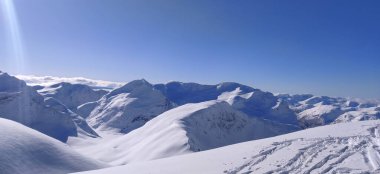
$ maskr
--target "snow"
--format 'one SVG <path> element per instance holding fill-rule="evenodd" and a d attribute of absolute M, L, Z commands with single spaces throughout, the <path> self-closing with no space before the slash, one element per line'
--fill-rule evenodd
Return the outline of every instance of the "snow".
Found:
<path fill-rule="evenodd" d="M 343 114 L 338 117 L 335 121 L 335 123 L 348 122 L 358 121 L 369 120 L 375 120 L 380 118 L 380 112 L 379 108 L 374 107 L 372 108 L 365 108 L 355 111 L 350 111 Z"/>
<path fill-rule="evenodd" d="M 46 97 L 44 101 L 45 101 L 46 107 L 54 109 L 54 110 L 66 115 L 70 115 L 70 116 L 72 120 L 76 126 L 77 132 L 77 136 L 79 136 L 83 135 L 88 136 L 94 138 L 98 137 L 98 135 L 87 123 L 84 118 L 83 118 L 70 110 L 64 105 L 54 98 L 48 97 Z"/>
<path fill-rule="evenodd" d="M 10 120 L 0 118 L 0 173 L 5 174 L 34 174 L 38 173 L 51 174 L 59 174 L 104 168 L 108 166 L 102 163 L 85 157 L 79 154 L 66 145 L 41 133 Z"/>
<path fill-rule="evenodd" d="M 84 103 L 84 104 L 78 106 L 76 110 L 76 113 L 80 115 L 84 118 L 87 118 L 89 115 L 95 108 L 98 104 L 97 101 L 95 101 L 93 102 Z"/>
<path fill-rule="evenodd" d="M 331 122 L 335 120 L 342 112 L 340 108 L 330 105 L 325 105 L 319 104 L 314 107 L 303 111 L 299 114 L 299 119 L 302 124 L 303 127 L 311 127 L 323 125 Z"/>
<path fill-rule="evenodd" d="M 88 146 L 88 143 L 78 143 L 73 140 L 68 143 L 80 152 L 86 155 L 90 155 L 95 158 L 113 165 L 119 165 L 139 161 L 144 161 L 211 149 L 227 145 L 255 139 L 263 138 L 286 133 L 296 130 L 295 126 L 284 125 L 272 122 L 248 117 L 244 114 L 232 108 L 228 103 L 221 101 L 210 101 L 194 104 L 187 104 L 170 110 L 154 118 L 141 127 L 123 136 L 109 140 L 96 143 L 92 146 Z"/>
<path fill-rule="evenodd" d="M 164 173 L 168 174 L 173 173 L 206 173 L 210 174 L 215 173 L 227 173 L 231 174 L 236 173 L 312 173 L 376 173 L 380 172 L 379 135 L 380 125 L 380 121 L 363 121 L 361 122 L 356 122 L 330 125 L 318 127 L 270 138 L 246 142 L 206 151 L 150 161 L 132 163 L 127 165 L 92 171 L 82 172 L 82 174 L 119 173 L 136 173 L 147 174 Z"/>
<path fill-rule="evenodd" d="M 298 125 L 297 118 L 295 114 L 289 107 L 287 102 L 279 99 L 272 94 L 268 92 L 263 92 L 259 90 L 252 92 L 245 93 L 238 87 L 233 91 L 229 92 L 225 92 L 218 96 L 218 100 L 226 101 L 234 108 L 238 110 L 243 112 L 252 117 L 262 118 L 271 120 L 283 123 L 288 124 Z"/>
<path fill-rule="evenodd" d="M 74 112 L 78 109 L 76 108 L 81 105 L 89 102 L 93 102 L 98 100 L 107 93 L 106 91 L 102 90 L 94 90 L 88 86 L 87 85 L 66 83 L 62 82 L 63 83 L 60 83 L 45 87 L 37 91 L 45 97 L 52 97 L 58 100 L 68 108 Z"/>
<path fill-rule="evenodd" d="M 374 121 L 380 118 L 380 106 L 378 102 L 304 94 L 300 95 L 274 94 L 233 82 L 225 82 L 214 85 L 206 85 L 194 83 L 171 82 L 166 84 L 152 84 L 143 79 L 132 81 L 124 85 L 80 78 L 67 78 L 21 76 L 31 84 L 40 86 L 29 87 L 22 81 L 5 73 L 0 72 L 0 116 L 20 123 L 40 132 L 33 131 L 19 124 L 0 118 L 0 173 L 51 173 L 66 173 L 100 168 L 106 166 L 96 161 L 97 160 L 113 165 L 126 165 L 92 172 L 97 173 L 345 173 L 380 172 L 379 135 L 380 121 Z M 41 134 L 45 134 L 68 144 L 68 146 Z M 306 130 L 288 134 L 301 128 Z M 104 87 L 111 91 L 98 90 Z M 20 161 L 26 165 L 20 165 Z"/>
<path fill-rule="evenodd" d="M 166 84 L 158 84 L 153 86 L 157 89 L 161 91 L 169 100 L 177 104 L 177 105 L 181 105 L 189 103 L 195 103 L 207 101 L 212 100 L 217 100 L 218 96 L 225 92 L 230 92 L 235 90 L 238 88 L 243 93 L 247 93 L 257 91 L 256 89 L 243 85 L 236 83 L 230 82 L 226 82 L 215 85 L 205 85 L 194 83 L 171 82 Z"/>
<path fill-rule="evenodd" d="M 250 98 L 251 96 L 252 98 L 253 92 L 245 93 L 246 94 L 241 94 L 242 92 L 240 88 L 241 87 L 239 87 L 234 90 L 235 91 L 230 91 L 224 92 L 220 95 L 218 96 L 218 100 L 220 100 L 225 101 L 231 105 L 235 102 L 234 101 L 235 97 L 240 97 L 246 99 Z"/>
<path fill-rule="evenodd" d="M 314 96 L 309 94 L 301 95 L 295 95 L 281 94 L 277 96 L 277 97 L 290 103 L 290 107 L 297 115 L 299 123 L 301 127 L 306 128 L 318 126 L 343 122 L 358 121 L 378 119 L 380 118 L 380 113 L 377 109 L 380 103 L 373 101 L 354 99 L 338 98 L 323 96 Z"/>
<path fill-rule="evenodd" d="M 205 85 L 194 83 L 171 82 L 166 84 L 161 84 L 155 85 L 155 88 L 161 91 L 169 100 L 178 105 L 181 105 L 189 103 L 196 103 L 214 100 L 220 100 L 228 102 L 232 107 L 247 114 L 248 116 L 253 117 L 272 120 L 278 122 L 289 124 L 298 125 L 296 116 L 285 101 L 279 101 L 279 98 L 275 96 L 271 93 L 233 82 L 225 82 L 215 85 Z M 275 106 L 279 104 L 278 102 L 281 102 L 281 107 L 277 108 Z"/>
<path fill-rule="evenodd" d="M 90 125 L 99 130 L 116 129 L 123 133 L 127 133 L 135 129 L 140 127 L 153 118 L 162 113 L 170 109 L 174 106 L 160 91 L 154 89 L 151 84 L 144 80 L 136 80 L 112 91 L 100 99 L 93 110 L 86 119 Z"/>
<path fill-rule="evenodd" d="M 20 123 L 43 133 L 59 140 L 65 142 L 69 136 L 78 136 L 78 133 L 83 132 L 92 136 L 96 136 L 90 127 L 86 126 L 87 124 L 84 119 L 82 119 L 76 114 L 67 109 L 63 104 L 56 100 L 43 97 L 32 88 L 28 86 L 22 81 L 5 73 L 0 73 L 0 117 L 9 119 Z"/>

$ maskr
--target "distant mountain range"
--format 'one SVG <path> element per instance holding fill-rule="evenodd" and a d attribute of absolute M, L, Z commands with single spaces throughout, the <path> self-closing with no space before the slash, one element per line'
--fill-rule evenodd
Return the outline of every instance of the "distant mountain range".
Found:
<path fill-rule="evenodd" d="M 274 94 L 233 82 L 226 82 L 214 85 L 205 85 L 194 83 L 171 82 L 164 84 L 152 84 L 143 79 L 132 81 L 123 85 L 116 83 L 85 79 L 73 80 L 54 78 L 41 79 L 37 84 L 37 77 L 17 76 L 27 80 L 28 84 L 24 81 L 0 71 L 0 117 L 15 121 L 70 145 L 74 149 L 82 154 L 112 165 L 121 165 L 141 161 L 139 162 L 208 150 L 238 143 L 271 137 L 314 127 L 340 123 L 380 119 L 380 104 L 375 102 L 363 102 L 346 99 L 323 96 L 305 95 Z M 49 82 L 59 82 L 54 84 Z"/>

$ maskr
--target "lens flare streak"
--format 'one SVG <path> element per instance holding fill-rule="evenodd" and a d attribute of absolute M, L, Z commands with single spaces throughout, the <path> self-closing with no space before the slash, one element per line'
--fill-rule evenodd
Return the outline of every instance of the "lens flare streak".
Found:
<path fill-rule="evenodd" d="M 13 70 L 17 73 L 19 73 L 23 70 L 25 61 L 23 43 L 17 15 L 14 5 L 13 0 L 0 0 L 0 5 L 3 13 L 5 25 L 7 32 L 9 46 L 11 58 L 11 61 L 12 67 L 16 68 Z"/>

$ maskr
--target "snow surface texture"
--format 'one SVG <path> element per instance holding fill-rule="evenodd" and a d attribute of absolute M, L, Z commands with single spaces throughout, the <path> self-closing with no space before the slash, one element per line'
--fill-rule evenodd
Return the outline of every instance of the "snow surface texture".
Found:
<path fill-rule="evenodd" d="M 39 173 L 48 174 L 59 174 L 104 168 L 106 165 L 91 159 L 84 157 L 71 149 L 70 147 L 56 140 L 36 131 L 10 120 L 0 118 L 0 174 L 35 174 Z"/>
<path fill-rule="evenodd" d="M 87 85 L 94 88 L 99 89 L 111 90 L 122 86 L 124 83 L 99 80 L 95 80 L 81 77 L 64 77 L 44 76 L 24 75 L 16 75 L 16 77 L 20 79 L 25 81 L 28 85 L 33 86 L 48 86 L 53 85 L 59 83 L 65 82 L 73 84 L 82 84 Z"/>
<path fill-rule="evenodd" d="M 143 161 L 194 152 L 206 150 L 245 141 L 274 136 L 297 130 L 294 126 L 285 125 L 248 117 L 245 114 L 235 110 L 228 103 L 221 101 L 210 101 L 194 104 L 187 104 L 168 111 L 156 117 L 143 126 L 125 135 L 94 146 L 88 146 L 88 144 L 84 144 L 85 147 L 78 147 L 80 152 L 105 162 L 115 165 L 119 165 L 139 161 Z"/>
<path fill-rule="evenodd" d="M 305 95 L 294 95 L 282 94 L 277 96 L 291 104 L 290 107 L 293 111 L 297 113 L 299 122 L 301 126 L 305 128 L 319 126 L 327 124 L 335 123 L 356 121 L 371 120 L 380 119 L 379 103 L 373 102 L 360 102 L 343 98 L 336 98 L 324 96 L 315 96 L 307 94 Z"/>
<path fill-rule="evenodd" d="M 32 88 L 28 86 L 22 81 L 5 73 L 0 73 L 0 117 L 6 118 L 23 124 L 27 126 L 59 140 L 65 142 L 69 136 L 78 136 L 78 132 L 83 132 L 92 136 L 97 136 L 88 125 L 84 119 L 69 110 L 58 101 L 51 98 L 45 98 L 38 93 Z"/>
<path fill-rule="evenodd" d="M 243 173 L 303 173 L 307 174 L 328 173 L 380 173 L 380 140 L 380 121 L 375 121 L 367 121 L 347 123 L 324 126 L 300 131 L 280 136 L 237 144 L 207 151 L 151 161 L 133 163 L 122 166 L 85 172 L 81 174 L 96 174 L 111 173 L 115 174 L 128 173 L 153 174 L 157 173 L 174 174 L 181 173 L 185 174 L 202 173 L 213 174 L 226 173 L 230 174 Z"/>
<path fill-rule="evenodd" d="M 87 85 L 77 84 L 72 84 L 63 82 L 61 83 L 60 83 L 49 86 L 43 88 L 38 90 L 39 93 L 46 97 L 52 97 L 58 100 L 71 110 L 75 112 L 77 109 L 77 107 L 81 105 L 89 102 L 93 102 L 98 100 L 107 93 L 106 91 L 102 90 L 94 90 L 88 86 Z"/>

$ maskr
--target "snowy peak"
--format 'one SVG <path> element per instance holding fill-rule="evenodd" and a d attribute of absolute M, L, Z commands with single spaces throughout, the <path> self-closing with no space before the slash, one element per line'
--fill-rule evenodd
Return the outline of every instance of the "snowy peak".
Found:
<path fill-rule="evenodd" d="M 255 89 L 251 87 L 237 83 L 233 82 L 223 82 L 218 84 L 217 85 L 217 90 L 221 92 L 224 92 L 236 90 L 238 88 L 242 91 L 240 92 L 247 93 L 257 91 L 259 90 L 257 89 Z"/>
<path fill-rule="evenodd" d="M 1 83 L 0 88 L 0 92 L 7 93 L 19 92 L 24 91 L 25 93 L 28 89 L 30 91 L 27 86 L 26 83 L 14 77 L 9 75 L 6 73 L 0 73 L 0 81 Z"/>
<path fill-rule="evenodd" d="M 108 97 L 116 95 L 122 93 L 132 93 L 138 95 L 145 92 L 147 90 L 151 90 L 153 89 L 153 85 L 148 82 L 144 79 L 140 79 L 142 80 L 135 80 L 128 83 L 123 86 L 112 91 L 107 95 Z"/>
<path fill-rule="evenodd" d="M 155 88 L 159 90 L 172 101 L 178 105 L 184 105 L 182 104 L 203 102 L 213 100 L 219 100 L 228 102 L 232 107 L 247 114 L 248 116 L 269 119 L 283 123 L 297 125 L 297 119 L 293 111 L 285 106 L 280 108 L 281 110 L 272 108 L 276 106 L 279 99 L 270 92 L 266 92 L 247 86 L 232 82 L 226 82 L 215 85 L 204 85 L 193 83 L 169 82 L 171 83 L 155 85 Z M 283 103 L 282 105 L 287 105 L 287 103 Z"/>
<path fill-rule="evenodd" d="M 227 102 L 234 108 L 238 110 L 243 112 L 252 117 L 262 118 L 282 123 L 289 124 L 298 125 L 297 118 L 295 114 L 289 107 L 287 102 L 276 97 L 271 93 L 258 90 L 251 92 L 246 93 L 242 91 L 240 86 L 233 91 L 229 92 L 225 92 L 218 96 L 218 100 L 222 100 Z"/>
<path fill-rule="evenodd" d="M 88 109 L 94 108 L 87 119 L 92 126 L 101 129 L 115 129 L 123 133 L 127 133 L 143 125 L 156 116 L 174 107 L 174 104 L 169 101 L 161 92 L 157 90 L 148 82 L 144 80 L 137 80 L 129 83 L 120 88 L 114 90 L 100 99 L 98 102 L 82 106 L 80 110 L 84 112 Z"/>

